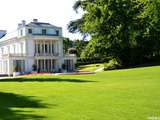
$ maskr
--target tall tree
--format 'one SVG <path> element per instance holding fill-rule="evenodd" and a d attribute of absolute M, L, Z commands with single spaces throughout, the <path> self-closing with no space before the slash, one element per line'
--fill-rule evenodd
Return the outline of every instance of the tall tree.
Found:
<path fill-rule="evenodd" d="M 69 48 L 72 48 L 73 46 L 73 41 L 72 41 L 68 38 L 63 38 L 63 47 L 64 53 L 67 53 Z"/>
<path fill-rule="evenodd" d="M 85 49 L 85 48 L 88 43 L 88 41 L 80 40 L 76 39 L 78 40 L 71 40 L 68 38 L 63 38 L 63 47 L 64 53 L 68 53 L 70 48 L 72 51 L 72 49 L 76 49 L 77 52 L 76 53 L 77 57 L 80 57 L 82 50 Z"/>
<path fill-rule="evenodd" d="M 74 39 L 73 44 L 77 51 L 77 57 L 80 57 L 81 54 L 83 50 L 84 50 L 88 43 L 88 41 L 80 40 L 75 40 Z"/>
<path fill-rule="evenodd" d="M 149 59 L 155 55 L 160 55 L 160 37 L 159 39 L 160 29 L 160 0 L 153 0 L 155 1 L 147 0 L 80 0 L 75 3 L 74 8 L 76 11 L 79 8 L 83 9 L 84 13 L 81 19 L 70 22 L 68 28 L 70 32 L 80 32 L 84 34 L 89 34 L 92 39 L 82 54 L 83 57 L 87 56 L 88 57 L 99 56 L 108 57 L 113 57 L 121 60 L 124 65 L 135 64 L 143 62 L 145 59 Z"/>

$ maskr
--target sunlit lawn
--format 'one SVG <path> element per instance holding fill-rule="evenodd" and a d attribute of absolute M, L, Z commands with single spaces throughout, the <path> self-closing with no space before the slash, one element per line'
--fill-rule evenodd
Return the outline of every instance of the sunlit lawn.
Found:
<path fill-rule="evenodd" d="M 100 64 L 92 64 L 86 65 L 82 65 L 78 68 L 80 68 L 79 71 L 81 71 L 84 72 L 82 71 L 93 72 L 95 71 L 99 68 L 104 67 L 104 64 L 102 63 L 98 63 Z"/>
<path fill-rule="evenodd" d="M 74 120 L 148 120 L 148 117 L 160 117 L 160 66 L 156 67 L 150 67 L 134 69 L 122 70 L 103 72 L 98 73 L 93 75 L 70 75 L 62 76 L 48 75 L 30 76 L 21 78 L 2 80 L 0 80 L 0 120 L 26 120 L 24 119 L 33 120 Z"/>

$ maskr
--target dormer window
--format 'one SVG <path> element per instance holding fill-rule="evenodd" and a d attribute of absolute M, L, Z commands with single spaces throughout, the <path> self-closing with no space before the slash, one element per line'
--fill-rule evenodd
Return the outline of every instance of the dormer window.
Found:
<path fill-rule="evenodd" d="M 42 29 L 42 35 L 46 35 L 46 29 Z"/>
<path fill-rule="evenodd" d="M 59 35 L 59 31 L 57 29 L 56 31 L 56 35 L 58 36 Z"/>
<path fill-rule="evenodd" d="M 32 34 L 32 29 L 28 29 L 28 33 L 31 34 Z"/>

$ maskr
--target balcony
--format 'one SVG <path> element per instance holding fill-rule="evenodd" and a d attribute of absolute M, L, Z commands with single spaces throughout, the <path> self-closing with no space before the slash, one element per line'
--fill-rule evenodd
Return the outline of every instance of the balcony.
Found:
<path fill-rule="evenodd" d="M 59 55 L 59 53 L 36 53 L 33 55 L 38 57 L 39 56 L 51 56 L 58 57 Z"/>
<path fill-rule="evenodd" d="M 2 54 L 2 57 L 25 57 L 27 55 L 25 54 L 21 53 L 23 54 L 19 53 L 14 53 L 16 54 L 11 53 L 9 54 Z"/>
<path fill-rule="evenodd" d="M 42 36 L 59 36 L 59 34 L 36 34 L 32 33 L 31 35 Z"/>

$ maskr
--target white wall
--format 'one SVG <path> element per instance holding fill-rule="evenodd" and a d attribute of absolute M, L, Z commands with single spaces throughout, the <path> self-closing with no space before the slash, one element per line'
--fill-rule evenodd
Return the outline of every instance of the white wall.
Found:
<path fill-rule="evenodd" d="M 32 71 L 32 67 L 34 63 L 34 59 L 32 58 L 26 58 L 25 61 L 25 69 L 26 71 L 24 72 L 31 72 Z"/>
<path fill-rule="evenodd" d="M 34 42 L 32 38 L 30 38 L 26 40 L 26 50 L 27 56 L 34 56 L 35 48 Z"/>
<path fill-rule="evenodd" d="M 14 43 L 12 43 L 5 45 L 1 47 L 0 48 L 0 54 L 2 54 L 2 50 L 3 50 L 3 54 L 25 54 L 26 52 L 25 45 L 25 41 L 21 40 L 23 41 L 19 40 L 18 42 Z"/>

